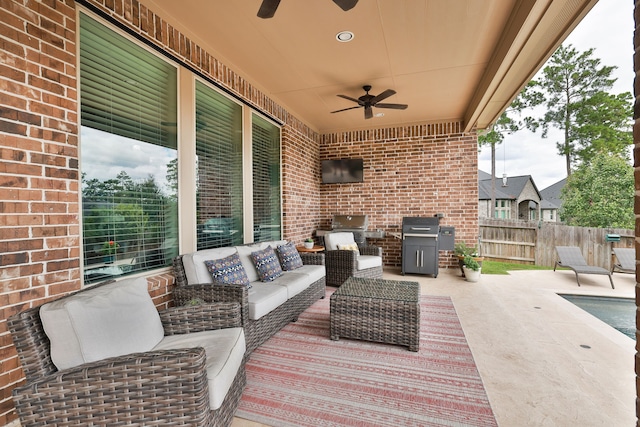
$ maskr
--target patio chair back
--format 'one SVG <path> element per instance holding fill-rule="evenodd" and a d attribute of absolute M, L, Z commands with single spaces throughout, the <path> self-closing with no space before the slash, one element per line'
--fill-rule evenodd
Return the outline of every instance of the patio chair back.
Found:
<path fill-rule="evenodd" d="M 635 272 L 636 268 L 636 263 L 635 248 L 613 248 L 614 255 L 617 261 L 613 266 L 612 271 L 615 270 L 626 272 Z"/>
<path fill-rule="evenodd" d="M 557 246 L 556 248 L 557 252 L 561 265 L 566 266 L 588 266 L 588 265 L 581 252 L 578 247 L 568 246 Z"/>

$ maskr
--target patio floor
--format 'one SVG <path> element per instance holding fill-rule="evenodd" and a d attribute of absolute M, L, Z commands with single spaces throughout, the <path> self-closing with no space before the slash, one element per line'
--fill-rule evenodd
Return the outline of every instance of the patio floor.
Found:
<path fill-rule="evenodd" d="M 498 422 L 499 426 L 635 426 L 635 380 L 634 367 L 635 341 L 593 317 L 556 294 L 559 293 L 611 296 L 634 298 L 635 293 L 635 275 L 615 273 L 613 278 L 616 289 L 611 289 L 607 276 L 581 275 L 581 287 L 577 285 L 574 274 L 571 270 L 545 271 L 515 271 L 508 275 L 482 275 L 479 283 L 468 283 L 459 276 L 459 270 L 441 270 L 437 279 L 414 275 L 401 276 L 398 271 L 385 270 L 385 278 L 420 281 L 423 294 L 448 295 L 453 301 Z M 232 427 L 257 427 L 263 425 L 235 418 Z"/>

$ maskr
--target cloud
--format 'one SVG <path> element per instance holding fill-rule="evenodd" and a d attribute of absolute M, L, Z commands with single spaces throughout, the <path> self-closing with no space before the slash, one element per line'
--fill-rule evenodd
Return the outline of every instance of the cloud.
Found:
<path fill-rule="evenodd" d="M 147 179 L 150 175 L 154 176 L 155 180 L 161 188 L 166 187 L 167 164 L 177 157 L 177 150 L 175 150 L 131 139 L 89 128 L 83 126 L 81 134 L 81 169 L 88 179 L 96 178 L 102 180 L 115 178 L 122 171 L 126 172 L 134 181 Z"/>

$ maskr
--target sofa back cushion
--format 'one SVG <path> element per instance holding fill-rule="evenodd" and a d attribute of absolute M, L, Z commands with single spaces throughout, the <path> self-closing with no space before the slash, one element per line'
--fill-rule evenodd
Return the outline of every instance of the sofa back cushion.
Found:
<path fill-rule="evenodd" d="M 334 232 L 332 233 L 328 233 L 324 235 L 325 246 L 327 250 L 338 250 L 340 245 L 345 245 L 356 244 L 354 236 L 352 232 Z"/>
<path fill-rule="evenodd" d="M 43 305 L 40 309 L 40 315 L 44 329 L 51 343 L 51 359 L 58 369 L 64 369 L 103 359 L 132 353 L 149 351 L 161 341 L 164 335 L 164 330 L 157 310 L 148 292 L 147 282 L 145 277 L 120 281 L 90 289 Z"/>
<path fill-rule="evenodd" d="M 213 279 L 206 266 L 205 261 L 224 258 L 237 252 L 244 267 L 248 278 L 250 282 L 258 281 L 259 277 L 251 258 L 251 252 L 263 249 L 270 245 L 275 248 L 279 245 L 286 243 L 286 241 L 274 241 L 268 242 L 246 245 L 200 250 L 183 256 L 182 261 L 188 284 L 202 284 L 213 283 Z"/>
<path fill-rule="evenodd" d="M 224 247 L 222 248 L 208 249 L 199 251 L 184 255 L 182 258 L 183 265 L 188 284 L 200 284 L 213 283 L 213 279 L 206 266 L 204 261 L 220 259 L 229 256 L 236 252 L 236 247 Z"/>

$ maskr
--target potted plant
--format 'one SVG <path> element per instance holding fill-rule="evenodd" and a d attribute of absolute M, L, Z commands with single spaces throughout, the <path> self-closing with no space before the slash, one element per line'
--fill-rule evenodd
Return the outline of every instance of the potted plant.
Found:
<path fill-rule="evenodd" d="M 470 255 L 466 255 L 463 259 L 463 265 L 462 267 L 465 279 L 471 282 L 476 282 L 479 280 L 481 272 L 481 267 L 479 263 Z"/>
<path fill-rule="evenodd" d="M 307 249 L 312 249 L 314 246 L 314 242 L 313 238 L 309 237 L 310 238 L 305 239 L 304 243 L 304 247 Z"/>
<path fill-rule="evenodd" d="M 103 262 L 108 263 L 114 263 L 116 253 L 120 246 L 117 242 L 111 240 L 103 243 L 101 251 L 103 255 Z"/>
<path fill-rule="evenodd" d="M 459 262 L 459 266 L 463 277 L 465 277 L 465 273 L 463 268 L 464 262 L 464 257 L 469 256 L 478 263 L 481 268 L 482 265 L 483 257 L 480 257 L 476 246 L 469 246 L 464 242 L 457 242 L 454 247 L 454 253 L 458 258 Z"/>

